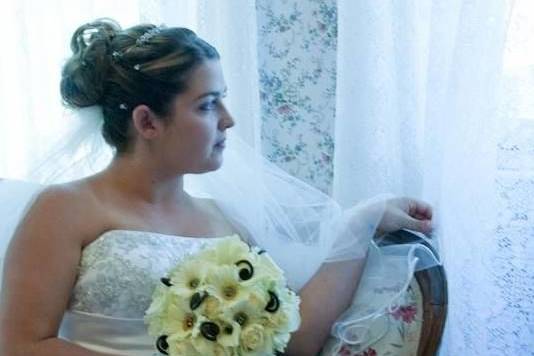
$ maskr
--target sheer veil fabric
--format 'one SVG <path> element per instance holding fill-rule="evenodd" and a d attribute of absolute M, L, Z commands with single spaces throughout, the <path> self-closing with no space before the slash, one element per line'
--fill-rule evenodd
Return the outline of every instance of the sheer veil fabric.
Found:
<path fill-rule="evenodd" d="M 222 168 L 209 173 L 186 175 L 185 188 L 193 196 L 213 198 L 226 217 L 242 229 L 242 238 L 266 250 L 286 273 L 290 286 L 299 291 L 323 263 L 361 259 L 365 257 L 384 209 L 384 197 L 377 197 L 347 209 L 342 209 L 337 202 L 320 191 L 293 177 L 265 159 L 235 134 L 229 133 Z M 33 163 L 32 178 L 29 182 L 7 181 L 0 183 L 0 201 L 11 203 L 2 205 L 0 213 L 4 220 L 0 238 L 0 251 L 4 254 L 9 240 L 19 221 L 39 193 L 46 185 L 79 178 L 100 170 L 108 164 L 111 152 L 101 137 L 100 128 L 103 118 L 99 107 L 92 107 L 72 112 L 72 123 L 61 136 L 65 138 L 48 149 Z M 366 278 L 378 281 L 387 271 L 387 265 L 382 263 L 387 255 L 402 257 L 404 274 L 399 293 L 400 298 L 415 269 L 421 269 L 437 263 L 423 247 L 414 245 L 409 247 L 393 247 L 372 253 L 380 255 L 370 261 Z M 391 300 L 390 304 L 374 310 L 359 311 L 349 310 L 341 316 L 332 329 L 333 335 L 347 342 L 364 345 L 371 341 L 369 331 L 380 316 L 384 316 L 388 309 L 395 306 L 398 300 Z"/>

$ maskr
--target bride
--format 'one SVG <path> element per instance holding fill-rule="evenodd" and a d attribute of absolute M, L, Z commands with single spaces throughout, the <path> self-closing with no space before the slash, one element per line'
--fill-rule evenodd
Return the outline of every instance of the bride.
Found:
<path fill-rule="evenodd" d="M 249 179 L 245 172 L 257 173 L 256 167 L 242 167 L 231 173 L 235 179 L 215 180 L 211 197 L 198 197 L 187 191 L 184 176 L 204 177 L 225 167 L 227 147 L 233 144 L 226 131 L 236 124 L 222 101 L 227 91 L 217 50 L 187 29 L 141 25 L 123 30 L 114 21 L 103 19 L 78 27 L 71 40 L 73 54 L 62 70 L 61 91 L 64 102 L 73 108 L 97 107 L 103 137 L 114 150 L 113 159 L 106 168 L 85 178 L 53 185 L 37 190 L 15 231 L 6 255 L 0 309 L 0 356 L 32 355 L 76 356 L 109 355 L 157 355 L 154 343 L 146 334 L 143 316 L 159 278 L 185 255 L 197 251 L 218 239 L 237 233 L 244 239 L 266 249 L 287 273 L 289 281 L 301 297 L 301 326 L 291 337 L 286 351 L 288 355 L 313 355 L 319 352 L 335 324 L 350 306 L 365 264 L 369 243 L 374 236 L 404 228 L 426 233 L 431 231 L 432 210 L 430 206 L 414 199 L 402 198 L 379 200 L 339 213 L 334 202 L 304 184 L 276 170 L 267 177 L 285 187 L 300 189 L 301 194 Z M 245 190 L 262 184 L 273 190 L 262 193 L 264 214 L 279 225 L 259 228 L 246 202 L 257 203 Z M 300 213 L 295 198 L 306 194 L 314 195 Z M 320 224 L 314 227 L 311 212 L 322 206 L 329 208 L 315 218 Z M 235 195 L 225 200 L 216 198 L 234 188 Z M 335 221 L 326 230 L 324 223 Z M 284 209 L 268 209 L 276 204 Z M 302 224 L 295 220 L 300 215 Z"/>

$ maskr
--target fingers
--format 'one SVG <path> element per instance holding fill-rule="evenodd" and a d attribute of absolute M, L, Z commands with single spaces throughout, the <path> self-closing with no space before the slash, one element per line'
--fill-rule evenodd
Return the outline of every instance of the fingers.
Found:
<path fill-rule="evenodd" d="M 425 202 L 414 199 L 408 198 L 408 214 L 412 217 L 416 219 L 423 220 L 431 220 L 433 215 L 433 211 L 431 205 Z"/>
<path fill-rule="evenodd" d="M 431 220 L 425 219 L 418 220 L 418 219 L 410 217 L 408 217 L 406 223 L 406 227 L 407 229 L 423 233 L 424 234 L 430 234 L 432 231 L 432 224 Z"/>

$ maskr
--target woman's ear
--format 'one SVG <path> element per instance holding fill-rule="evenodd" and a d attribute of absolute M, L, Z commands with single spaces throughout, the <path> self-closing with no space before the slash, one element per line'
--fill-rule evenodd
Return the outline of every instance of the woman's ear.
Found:
<path fill-rule="evenodd" d="M 146 139 L 150 139 L 160 136 L 164 129 L 164 123 L 148 106 L 144 105 L 137 105 L 132 112 L 132 116 L 133 126 L 136 131 L 138 135 Z"/>

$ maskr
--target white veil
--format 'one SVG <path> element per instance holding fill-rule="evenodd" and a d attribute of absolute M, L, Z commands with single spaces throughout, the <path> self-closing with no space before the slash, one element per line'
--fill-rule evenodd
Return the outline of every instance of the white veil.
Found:
<path fill-rule="evenodd" d="M 228 219 L 242 229 L 244 238 L 266 250 L 286 273 L 290 286 L 296 290 L 300 290 L 324 262 L 364 259 L 381 218 L 384 207 L 381 198 L 366 202 L 344 211 L 333 199 L 318 190 L 291 176 L 263 157 L 233 134 L 229 133 L 222 167 L 216 171 L 203 174 L 190 174 L 185 177 L 185 188 L 191 195 L 212 197 Z M 47 149 L 34 161 L 31 182 L 0 182 L 0 198 L 3 203 L 0 210 L 3 221 L 0 238 L 0 258 L 4 256 L 6 247 L 17 224 L 38 193 L 45 185 L 79 178 L 98 171 L 106 166 L 113 155 L 101 136 L 102 114 L 100 107 L 91 107 L 70 112 L 69 123 L 57 143 Z M 380 315 L 384 315 L 389 307 L 396 304 L 396 300 L 392 300 L 386 306 L 353 313 L 345 313 L 332 328 L 333 334 L 344 341 L 364 345 L 371 341 L 370 329 Z M 379 252 L 402 256 L 406 262 L 406 274 L 402 283 L 405 289 L 415 270 L 426 268 L 437 263 L 430 254 L 420 253 L 417 258 L 414 251 L 421 246 L 393 248 Z M 378 266 L 369 278 L 380 278 L 385 271 Z"/>

